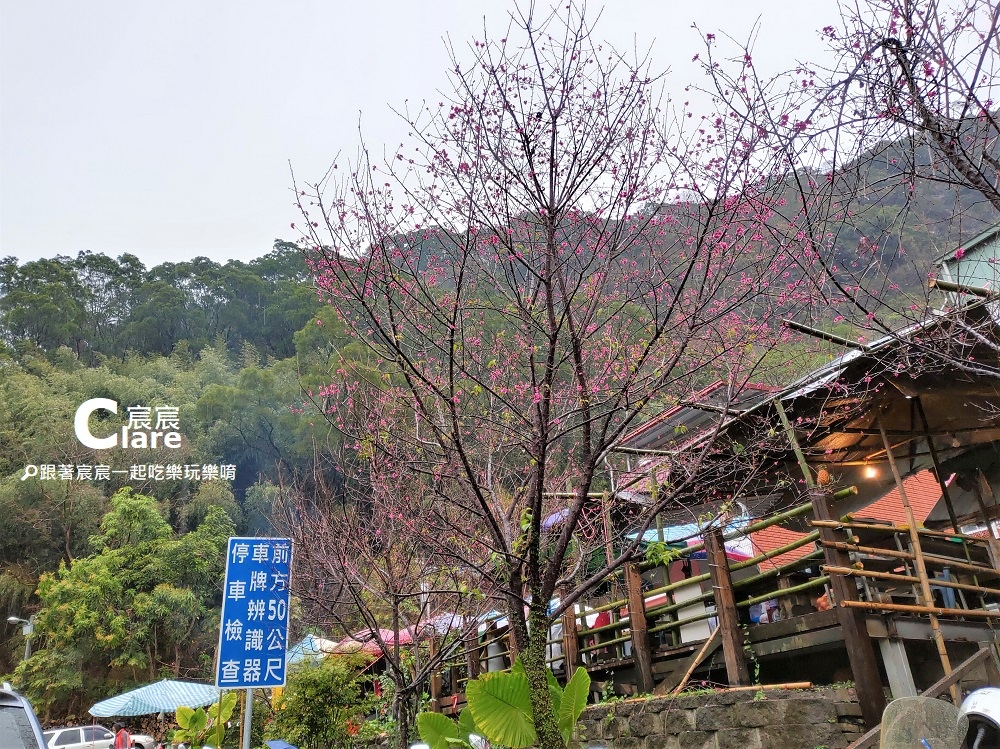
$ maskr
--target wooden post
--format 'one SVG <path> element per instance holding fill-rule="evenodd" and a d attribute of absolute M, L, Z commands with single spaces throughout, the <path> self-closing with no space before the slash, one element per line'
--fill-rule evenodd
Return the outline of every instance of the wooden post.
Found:
<path fill-rule="evenodd" d="M 442 690 L 442 686 L 441 667 L 439 665 L 432 673 L 430 680 L 430 707 L 433 712 L 441 712 L 440 698 Z M 437 655 L 439 648 L 437 637 L 431 637 L 429 641 L 429 656 L 431 660 Z"/>
<path fill-rule="evenodd" d="M 791 596 L 783 595 L 778 600 L 780 613 L 782 620 L 786 620 L 791 619 L 794 615 L 793 610 L 794 602 Z M 781 575 L 778 579 L 778 588 L 781 590 L 786 590 L 792 587 L 791 578 Z"/>
<path fill-rule="evenodd" d="M 908 528 L 914 559 L 914 563 L 920 583 L 921 596 L 924 606 L 933 608 L 934 602 L 920 540 L 915 517 L 906 495 L 905 488 L 892 451 L 892 447 L 885 430 L 881 417 L 877 416 L 877 422 L 888 460 L 906 515 Z M 937 614 L 932 611 L 927 612 L 945 678 L 951 673 L 952 669 Z M 962 704 L 957 684 L 951 687 L 953 702 L 956 706 Z"/>
<path fill-rule="evenodd" d="M 743 650 L 743 641 L 728 562 L 726 557 L 722 530 L 715 526 L 704 533 L 704 538 L 708 564 L 715 596 L 715 601 L 729 686 L 742 686 L 750 684 L 750 677 Z"/>
<path fill-rule="evenodd" d="M 481 650 L 478 635 L 473 632 L 466 641 L 466 659 L 468 675 L 468 679 L 471 680 L 478 678 L 481 671 Z"/>
<path fill-rule="evenodd" d="M 886 703 L 873 643 L 866 626 L 864 612 L 841 605 L 841 601 L 858 601 L 857 589 L 853 581 L 841 575 L 830 574 L 830 584 L 835 601 L 838 619 L 843 632 L 851 669 L 854 679 L 866 727 L 870 729 L 879 725 Z M 849 553 L 829 544 L 836 543 L 835 530 L 820 526 L 819 531 L 825 554 L 826 563 L 831 566 L 851 567 Z M 825 492 L 813 491 L 814 518 L 818 520 L 839 520 L 831 510 Z"/>
<path fill-rule="evenodd" d="M 866 727 L 870 729 L 880 724 L 886 703 L 874 647 L 866 626 L 863 611 L 838 605 L 835 608 L 842 629 L 850 665 Z M 816 489 L 810 470 L 780 400 L 775 400 L 774 404 L 807 486 L 810 490 L 814 519 L 833 521 L 838 520 L 829 506 L 826 493 Z M 832 566 L 850 566 L 851 562 L 847 553 L 830 545 L 837 542 L 833 529 L 820 527 L 819 532 L 827 563 Z M 853 582 L 839 575 L 830 575 L 830 584 L 836 602 L 857 599 L 857 591 Z"/>
<path fill-rule="evenodd" d="M 576 614 L 576 606 L 575 604 L 562 614 L 562 646 L 565 668 L 565 677 L 567 681 L 571 678 L 580 660 L 579 649 L 578 622 Z"/>
<path fill-rule="evenodd" d="M 638 565 L 633 563 L 625 566 L 625 579 L 627 591 L 629 618 L 633 659 L 639 693 L 652 693 L 653 689 L 652 660 L 641 575 Z"/>

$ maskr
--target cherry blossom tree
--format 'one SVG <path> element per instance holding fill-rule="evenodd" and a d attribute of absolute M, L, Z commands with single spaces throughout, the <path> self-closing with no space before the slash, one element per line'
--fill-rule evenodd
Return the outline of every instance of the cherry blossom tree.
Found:
<path fill-rule="evenodd" d="M 283 490 L 276 512 L 278 525 L 297 545 L 293 586 L 308 621 L 341 634 L 344 651 L 363 648 L 382 660 L 393 687 L 391 711 L 394 719 L 396 746 L 407 748 L 420 699 L 431 675 L 441 671 L 447 661 L 457 660 L 474 639 L 483 614 L 493 606 L 474 574 L 435 555 L 422 532 L 427 522 L 429 493 L 419 474 L 407 473 L 405 465 L 392 464 L 389 456 L 364 445 L 350 473 L 355 477 L 334 496 L 321 492 L 308 496 L 298 490 Z"/>
<path fill-rule="evenodd" d="M 640 541 L 622 536 L 596 570 L 586 567 L 592 528 L 613 511 L 627 514 L 640 537 L 662 510 L 705 497 L 701 468 L 711 456 L 712 479 L 747 477 L 760 468 L 748 446 L 724 452 L 711 432 L 699 434 L 694 448 L 664 454 L 656 490 L 637 502 L 619 481 L 625 463 L 617 450 L 632 428 L 669 406 L 683 403 L 713 383 L 724 382 L 722 412 L 769 372 L 771 348 L 791 335 L 779 320 L 826 293 L 813 272 L 820 251 L 809 232 L 813 198 L 787 181 L 794 161 L 751 117 L 735 117 L 725 108 L 703 116 L 662 96 L 662 81 L 641 54 L 622 54 L 596 41 L 580 5 L 551 12 L 532 6 L 513 14 L 506 36 L 476 38 L 465 51 L 452 49 L 451 89 L 436 102 L 401 112 L 412 139 L 379 160 L 364 145 L 355 160 L 335 166 L 316 184 L 295 185 L 304 220 L 302 243 L 311 257 L 318 285 L 353 337 L 370 347 L 371 361 L 341 369 L 321 397 L 330 418 L 346 435 L 372 495 L 390 497 L 436 563 L 461 572 L 487 596 L 501 596 L 530 685 L 539 747 L 563 747 L 544 672 L 549 625 L 608 574 L 636 556 Z M 400 490 L 398 482 L 416 477 L 424 488 Z M 677 434 L 678 447 L 695 435 Z"/>

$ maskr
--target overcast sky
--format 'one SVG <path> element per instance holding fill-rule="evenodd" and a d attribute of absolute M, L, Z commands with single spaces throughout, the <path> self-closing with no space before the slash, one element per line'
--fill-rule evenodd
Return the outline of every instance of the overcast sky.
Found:
<path fill-rule="evenodd" d="M 369 143 L 398 143 L 405 133 L 388 106 L 429 98 L 446 85 L 444 35 L 462 44 L 483 27 L 505 29 L 511 0 L 353 0 L 349 1 L 177 0 L 156 3 L 139 0 L 0 0 L 0 255 L 27 260 L 88 250 L 114 255 L 132 251 L 148 265 L 204 255 L 219 261 L 255 258 L 269 251 L 275 238 L 294 239 L 289 161 L 300 179 L 319 178 L 339 152 L 355 152 L 359 115 Z M 671 69 L 667 90 L 679 92 L 699 74 L 690 60 L 702 45 L 691 25 L 744 39 L 759 18 L 761 30 L 755 56 L 757 71 L 784 68 L 797 59 L 812 59 L 819 44 L 816 29 L 834 21 L 834 0 L 793 3 L 770 0 L 607 0 L 596 34 L 620 48 L 652 45 L 654 68 Z"/>

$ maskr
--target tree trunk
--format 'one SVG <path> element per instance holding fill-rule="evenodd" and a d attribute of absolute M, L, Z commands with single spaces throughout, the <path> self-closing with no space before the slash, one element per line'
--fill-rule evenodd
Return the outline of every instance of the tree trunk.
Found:
<path fill-rule="evenodd" d="M 528 646 L 521 654 L 522 661 L 528 681 L 530 690 L 534 724 L 537 735 L 537 745 L 539 749 L 565 749 L 549 689 L 545 659 L 548 634 L 548 620 L 543 610 L 536 610 L 533 606 L 529 614 Z"/>
<path fill-rule="evenodd" d="M 392 711 L 397 727 L 396 734 L 395 749 L 409 749 L 411 729 L 415 721 L 415 714 L 414 703 L 417 702 L 407 689 L 397 685 L 392 707 Z"/>

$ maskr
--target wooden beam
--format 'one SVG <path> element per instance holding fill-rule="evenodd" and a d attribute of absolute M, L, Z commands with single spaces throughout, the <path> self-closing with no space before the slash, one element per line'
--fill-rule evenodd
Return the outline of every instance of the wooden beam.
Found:
<path fill-rule="evenodd" d="M 481 670 L 481 648 L 480 648 L 477 634 L 473 633 L 466 641 L 467 645 L 466 652 L 466 659 L 468 675 L 470 681 L 479 677 Z"/>
<path fill-rule="evenodd" d="M 873 727 L 879 724 L 886 703 L 873 643 L 865 625 L 863 613 L 838 604 L 836 609 L 847 649 L 850 665 L 866 726 Z M 786 435 L 799 463 L 806 485 L 810 491 L 814 518 L 819 521 L 832 521 L 839 520 L 832 511 L 826 492 L 817 488 L 793 429 L 779 399 L 775 399 L 774 403 Z M 822 527 L 820 531 L 820 538 L 828 565 L 850 567 L 848 553 L 829 545 L 837 542 L 833 529 Z M 832 576 L 830 585 L 837 604 L 843 601 L 857 600 L 857 591 L 853 581 L 837 576 Z"/>
<path fill-rule="evenodd" d="M 652 659 L 640 568 L 634 563 L 625 566 L 625 578 L 628 600 L 629 624 L 631 636 L 633 660 L 635 668 L 638 689 L 640 693 L 651 693 L 653 689 Z"/>
<path fill-rule="evenodd" d="M 718 648 L 721 643 L 720 629 L 716 627 L 709 638 L 705 641 L 701 647 L 681 663 L 676 670 L 672 673 L 652 691 L 656 695 L 676 694 L 683 690 L 691 676 L 700 663 Z"/>
<path fill-rule="evenodd" d="M 852 672 L 856 685 L 865 725 L 871 728 L 879 723 L 886 703 L 880 675 L 878 669 L 874 645 L 865 624 L 862 612 L 850 608 L 846 604 L 857 600 L 857 589 L 853 582 L 839 575 L 831 575 L 831 587 L 835 600 L 838 617 L 843 633 Z M 821 526 L 820 533 L 828 565 L 836 567 L 850 567 L 851 562 L 848 554 L 838 546 L 833 529 Z M 817 491 L 813 493 L 814 515 L 817 520 L 835 520 L 824 493 Z"/>
<path fill-rule="evenodd" d="M 990 513 L 987 508 L 987 501 L 994 499 L 992 488 L 981 470 L 976 468 L 976 479 L 974 483 L 974 493 L 984 521 L 987 528 L 987 539 L 991 562 L 995 568 L 1000 569 L 1000 543 L 997 539 Z M 996 505 L 994 505 L 994 513 L 996 510 Z"/>
<path fill-rule="evenodd" d="M 729 686 L 741 686 L 750 684 L 750 678 L 743 648 L 743 640 L 740 628 L 733 586 L 725 550 L 722 529 L 713 526 L 704 535 L 708 563 L 714 589 L 719 629 L 721 636 Z"/>
<path fill-rule="evenodd" d="M 565 676 L 567 680 L 571 677 L 580 660 L 579 647 L 579 641 L 577 617 L 574 604 L 571 608 L 563 613 L 561 618 L 562 624 L 562 646 L 565 668 Z"/>

